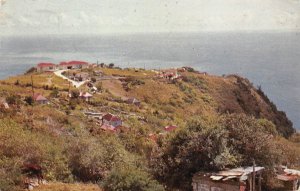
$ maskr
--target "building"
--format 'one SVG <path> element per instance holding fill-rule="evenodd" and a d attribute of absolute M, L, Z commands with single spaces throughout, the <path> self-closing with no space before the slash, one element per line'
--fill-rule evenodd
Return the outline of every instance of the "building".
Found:
<path fill-rule="evenodd" d="M 93 96 L 89 93 L 87 92 L 80 92 L 79 97 L 84 100 L 86 101 L 90 101 Z"/>
<path fill-rule="evenodd" d="M 48 99 L 43 96 L 43 95 L 39 93 L 35 93 L 33 97 L 34 101 L 39 104 L 48 104 L 49 103 Z"/>
<path fill-rule="evenodd" d="M 56 69 L 56 65 L 52 63 L 39 63 L 37 66 L 37 71 L 40 72 L 55 71 Z"/>
<path fill-rule="evenodd" d="M 172 125 L 164 127 L 164 130 L 168 132 L 170 132 L 178 128 L 176 127 L 178 126 Z"/>
<path fill-rule="evenodd" d="M 279 167 L 277 170 L 276 175 L 277 173 L 277 179 L 283 182 L 284 190 L 289 191 L 299 191 L 300 189 L 300 171 L 298 170 L 293 169 L 289 169 L 286 167 Z"/>
<path fill-rule="evenodd" d="M 140 106 L 141 102 L 135 98 L 129 98 L 127 101 L 128 104 L 137 105 L 135 106 Z"/>
<path fill-rule="evenodd" d="M 10 108 L 9 105 L 4 98 L 0 98 L 0 110 L 1 108 L 5 109 L 9 109 Z"/>
<path fill-rule="evenodd" d="M 122 120 L 120 118 L 109 113 L 105 115 L 102 118 L 102 125 L 110 125 L 114 127 L 117 127 L 122 126 Z"/>
<path fill-rule="evenodd" d="M 58 66 L 59 69 L 62 70 L 75 69 L 79 69 L 88 68 L 89 64 L 89 63 L 82 61 L 71 61 L 69 62 L 61 62 Z"/>
<path fill-rule="evenodd" d="M 262 174 L 264 167 L 248 167 L 244 168 L 237 168 L 219 172 L 215 173 L 204 173 L 200 172 L 195 174 L 192 181 L 193 191 L 251 191 L 254 186 L 256 191 L 261 191 L 261 186 Z M 253 177 L 256 179 L 253 181 Z"/>
<path fill-rule="evenodd" d="M 174 80 L 180 77 L 179 73 L 178 73 L 177 69 L 167 69 L 169 70 L 164 70 L 160 72 L 159 77 L 162 78 L 170 80 Z"/>

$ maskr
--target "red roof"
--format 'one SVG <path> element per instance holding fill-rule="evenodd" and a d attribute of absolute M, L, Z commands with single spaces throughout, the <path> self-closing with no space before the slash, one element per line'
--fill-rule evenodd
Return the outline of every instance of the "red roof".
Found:
<path fill-rule="evenodd" d="M 121 121 L 121 119 L 120 118 L 109 113 L 105 115 L 102 117 L 102 118 L 107 121 Z"/>
<path fill-rule="evenodd" d="M 170 125 L 172 126 L 167 126 L 164 128 L 166 132 L 167 131 L 172 131 L 176 129 L 177 127 L 178 126 Z"/>
<path fill-rule="evenodd" d="M 48 67 L 55 66 L 55 64 L 51 63 L 40 63 L 36 66 L 39 67 Z"/>
<path fill-rule="evenodd" d="M 72 61 L 68 62 L 62 62 L 58 65 L 88 65 L 88 62 L 80 61 Z"/>
<path fill-rule="evenodd" d="M 48 101 L 48 99 L 41 95 L 42 94 L 37 93 L 35 95 L 34 93 L 33 99 L 36 101 Z"/>

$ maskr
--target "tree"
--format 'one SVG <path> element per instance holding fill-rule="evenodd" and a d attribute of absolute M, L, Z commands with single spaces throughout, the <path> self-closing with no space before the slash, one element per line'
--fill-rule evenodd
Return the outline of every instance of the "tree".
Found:
<path fill-rule="evenodd" d="M 14 105 L 19 104 L 20 100 L 20 98 L 16 95 L 11 95 L 7 97 L 6 96 L 6 100 L 8 104 Z"/>
<path fill-rule="evenodd" d="M 109 66 L 109 68 L 113 68 L 114 67 L 114 63 L 110 63 Z"/>
<path fill-rule="evenodd" d="M 59 92 L 57 88 L 54 88 L 50 94 L 51 97 L 57 98 L 59 94 Z"/>
<path fill-rule="evenodd" d="M 103 188 L 107 191 L 117 191 L 115 190 L 124 191 L 163 191 L 164 189 L 157 181 L 152 179 L 149 174 L 145 172 L 138 169 L 129 167 L 130 168 L 126 168 L 114 169 L 102 183 Z"/>
<path fill-rule="evenodd" d="M 72 90 L 71 93 L 71 97 L 75 99 L 78 98 L 79 98 L 80 92 L 77 90 Z"/>
<path fill-rule="evenodd" d="M 32 105 L 34 102 L 34 100 L 32 96 L 27 96 L 24 101 L 29 105 Z"/>
<path fill-rule="evenodd" d="M 103 90 L 103 86 L 102 82 L 98 82 L 96 85 L 96 87 L 98 91 L 102 91 Z"/>
<path fill-rule="evenodd" d="M 97 81 L 95 77 L 92 77 L 91 80 L 94 84 L 96 81 Z"/>

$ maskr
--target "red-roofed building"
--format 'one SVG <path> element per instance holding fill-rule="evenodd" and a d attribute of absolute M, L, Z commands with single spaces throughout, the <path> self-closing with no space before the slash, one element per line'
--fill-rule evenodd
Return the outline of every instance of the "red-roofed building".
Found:
<path fill-rule="evenodd" d="M 56 65 L 52 63 L 39 63 L 37 66 L 37 71 L 39 72 L 54 71 L 56 70 Z"/>
<path fill-rule="evenodd" d="M 102 118 L 102 122 L 103 126 L 104 124 L 106 125 L 110 125 L 114 127 L 117 127 L 122 126 L 122 120 L 120 118 L 109 113 L 105 115 Z"/>
<path fill-rule="evenodd" d="M 68 62 L 61 62 L 59 65 L 59 69 L 63 70 L 72 69 L 79 69 L 86 68 L 90 65 L 89 64 L 88 62 L 80 61 L 72 61 Z"/>
<path fill-rule="evenodd" d="M 178 126 L 170 125 L 172 126 L 167 126 L 163 129 L 165 129 L 165 131 L 170 132 L 176 129 L 177 127 Z"/>
<path fill-rule="evenodd" d="M 43 96 L 43 95 L 39 93 L 35 93 L 33 97 L 34 101 L 39 104 L 48 104 L 49 103 L 48 99 Z"/>

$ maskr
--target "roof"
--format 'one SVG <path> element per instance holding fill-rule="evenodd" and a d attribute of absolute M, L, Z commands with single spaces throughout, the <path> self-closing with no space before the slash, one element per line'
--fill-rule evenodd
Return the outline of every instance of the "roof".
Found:
<path fill-rule="evenodd" d="M 104 130 L 112 131 L 116 131 L 116 127 L 115 127 L 111 125 L 103 124 L 103 126 L 102 124 L 100 128 Z"/>
<path fill-rule="evenodd" d="M 120 118 L 109 113 L 105 115 L 101 118 L 107 121 L 121 121 L 121 119 Z"/>
<path fill-rule="evenodd" d="M 70 61 L 68 62 L 62 62 L 58 65 L 69 65 L 67 66 L 74 65 L 88 65 L 88 62 L 80 61 Z"/>
<path fill-rule="evenodd" d="M 281 175 L 277 175 L 277 179 L 284 181 L 293 181 L 299 179 L 299 177 L 294 175 L 289 175 L 283 174 Z"/>
<path fill-rule="evenodd" d="M 300 177 L 300 171 L 299 170 L 291 169 L 286 169 L 288 168 L 284 169 L 284 172 L 289 175 L 293 175 L 298 176 Z"/>
<path fill-rule="evenodd" d="M 174 125 L 170 125 L 172 126 L 168 126 L 164 127 L 165 131 L 172 131 L 176 129 L 178 127 Z"/>
<path fill-rule="evenodd" d="M 210 178 L 211 179 L 215 181 L 226 181 L 232 179 L 239 179 L 239 181 L 244 181 L 248 179 L 248 176 L 252 174 L 253 172 L 253 167 L 246 167 L 244 168 L 236 168 L 228 170 L 222 171 L 220 171 L 216 173 L 198 173 L 198 175 L 200 175 L 209 176 Z M 264 167 L 255 167 L 254 170 L 256 173 L 260 172 L 264 170 Z"/>
<path fill-rule="evenodd" d="M 35 93 L 37 94 L 34 94 L 33 99 L 36 101 L 48 101 L 48 99 L 43 96 L 39 93 Z"/>
<path fill-rule="evenodd" d="M 39 67 L 46 67 L 57 66 L 55 64 L 51 63 L 40 63 L 36 66 Z"/>
<path fill-rule="evenodd" d="M 79 98 L 80 97 L 89 98 L 93 97 L 90 93 L 86 92 L 80 92 Z"/>
<path fill-rule="evenodd" d="M 285 167 L 281 167 L 281 170 L 277 172 L 277 179 L 284 181 L 291 181 L 295 180 L 300 179 L 300 171 L 298 170 L 293 169 L 289 169 Z"/>

